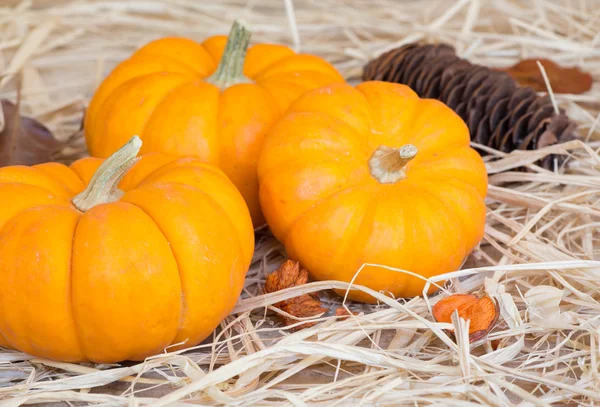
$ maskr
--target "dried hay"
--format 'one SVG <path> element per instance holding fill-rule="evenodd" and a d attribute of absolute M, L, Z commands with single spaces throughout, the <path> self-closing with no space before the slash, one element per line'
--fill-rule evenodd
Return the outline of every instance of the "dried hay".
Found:
<path fill-rule="evenodd" d="M 460 54 L 478 63 L 504 67 L 523 57 L 547 57 L 566 65 L 577 65 L 593 74 L 597 84 L 585 95 L 554 95 L 559 103 L 579 125 L 585 144 L 577 141 L 531 153 L 494 153 L 488 160 L 490 179 L 488 222 L 484 239 L 463 270 L 436 278 L 433 282 L 452 279 L 443 292 L 488 293 L 500 301 L 502 314 L 499 324 L 486 340 L 469 346 L 465 321 L 454 321 L 456 343 L 443 332 L 451 324 L 432 323 L 430 308 L 439 296 L 396 301 L 373 292 L 382 302 L 378 307 L 346 303 L 360 315 L 343 320 L 325 315 L 315 327 L 294 333 L 279 327 L 271 304 L 306 292 L 349 287 L 341 282 L 318 282 L 262 296 L 264 277 L 284 260 L 282 248 L 266 231 L 259 231 L 257 248 L 242 299 L 212 338 L 190 352 L 162 354 L 139 364 L 115 366 L 81 365 L 40 360 L 18 352 L 0 351 L 0 405 L 5 406 L 63 401 L 70 405 L 94 404 L 104 406 L 265 405 L 404 405 L 469 406 L 598 405 L 600 401 L 600 260 L 599 238 L 600 212 L 599 120 L 600 98 L 600 0 L 505 0 L 411 1 L 389 0 L 227 0 L 208 2 L 190 0 L 114 2 L 55 1 L 13 2 L 0 10 L 0 97 L 15 98 L 15 74 L 22 72 L 22 105 L 25 112 L 48 124 L 62 138 L 77 130 L 85 104 L 98 82 L 114 65 L 143 43 L 164 35 L 181 35 L 200 40 L 209 34 L 226 33 L 233 18 L 243 18 L 254 26 L 254 41 L 282 42 L 328 58 L 352 81 L 358 79 L 364 62 L 388 49 L 414 40 L 440 40 L 455 44 Z M 569 154 L 563 168 L 547 171 L 531 163 L 550 153 Z M 84 154 L 84 143 L 79 137 L 62 154 L 65 161 Z M 323 292 L 325 303 L 339 303 L 341 298 Z M 527 173 L 513 171 L 522 164 L 531 170 Z"/>

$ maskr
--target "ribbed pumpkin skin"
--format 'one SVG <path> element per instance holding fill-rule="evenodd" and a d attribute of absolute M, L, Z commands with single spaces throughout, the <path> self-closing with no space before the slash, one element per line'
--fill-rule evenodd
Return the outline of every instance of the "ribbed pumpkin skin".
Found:
<path fill-rule="evenodd" d="M 265 133 L 295 98 L 307 90 L 343 80 L 339 73 L 328 63 L 322 59 L 312 55 L 296 54 L 289 48 L 281 45 L 260 44 L 250 47 L 245 58 L 244 73 L 254 83 L 238 84 L 223 90 L 203 80 L 215 71 L 226 44 L 227 36 L 214 36 L 200 44 L 185 38 L 164 38 L 147 44 L 115 68 L 96 91 L 87 110 L 84 126 L 87 145 L 92 156 L 107 157 L 134 135 L 138 135 L 143 141 L 142 152 L 160 152 L 180 156 L 192 156 L 220 167 L 239 189 L 248 204 L 255 228 L 264 224 L 258 200 L 258 186 L 256 172 L 256 163 Z"/>
<path fill-rule="evenodd" d="M 465 123 L 450 109 L 438 101 L 421 99 L 407 86 L 373 81 L 353 87 L 345 84 L 328 86 L 308 92 L 290 106 L 286 114 L 268 133 L 259 161 L 260 201 L 267 221 L 275 236 L 284 244 L 289 256 L 299 261 L 316 279 L 350 281 L 364 262 L 405 269 L 429 277 L 458 269 L 465 258 L 483 237 L 485 218 L 484 198 L 487 191 L 487 176 L 484 164 L 478 153 L 469 146 L 469 134 Z M 418 154 L 405 168 L 407 178 L 392 184 L 380 184 L 370 173 L 368 162 L 373 152 L 381 145 L 397 148 L 411 142 L 418 150 Z M 366 266 L 354 282 L 401 297 L 419 296 L 424 286 L 423 279 L 377 267 Z M 351 291 L 351 298 L 372 303 L 373 297 Z"/>
<path fill-rule="evenodd" d="M 243 199 L 235 187 L 219 169 L 195 159 L 178 159 L 160 154 L 149 154 L 142 157 L 122 180 L 119 188 L 126 192 L 118 202 L 100 204 L 83 213 L 72 206 L 71 199 L 83 189 L 103 160 L 98 158 L 84 158 L 67 167 L 53 162 L 32 167 L 17 166 L 0 168 L 0 231 L 0 345 L 12 348 L 40 357 L 73 362 L 90 361 L 104 363 L 141 359 L 161 352 L 171 344 L 186 341 L 185 347 L 193 346 L 206 338 L 232 309 L 241 291 L 253 251 L 254 237 L 250 216 Z"/>

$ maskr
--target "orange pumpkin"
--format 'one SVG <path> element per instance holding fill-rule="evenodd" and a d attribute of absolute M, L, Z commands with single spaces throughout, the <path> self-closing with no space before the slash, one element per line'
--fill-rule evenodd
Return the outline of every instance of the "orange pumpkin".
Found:
<path fill-rule="evenodd" d="M 88 149 L 93 156 L 106 158 L 134 134 L 139 134 L 144 143 L 142 152 L 160 152 L 180 156 L 192 156 L 220 167 L 240 190 L 248 205 L 255 227 L 263 226 L 264 220 L 259 206 L 256 163 L 265 133 L 282 114 L 292 101 L 307 90 L 343 80 L 339 73 L 326 61 L 313 55 L 297 54 L 284 45 L 260 44 L 248 48 L 251 31 L 236 21 L 229 36 L 214 36 L 201 43 L 182 38 L 163 38 L 147 44 L 115 68 L 96 91 L 87 110 L 84 126 Z"/>
<path fill-rule="evenodd" d="M 243 199 L 235 187 L 219 169 L 195 159 L 179 159 L 157 153 L 145 155 L 135 164 L 140 141 L 135 137 L 106 161 L 98 158 L 83 158 L 68 167 L 58 163 L 0 168 L 0 263 L 0 344 L 40 357 L 73 362 L 89 361 L 104 363 L 142 359 L 161 352 L 170 345 L 183 343 L 183 348 L 195 345 L 208 336 L 233 307 L 241 291 L 253 251 L 254 235 L 249 214 Z"/>
<path fill-rule="evenodd" d="M 267 135 L 259 161 L 260 200 L 266 219 L 274 235 L 284 244 L 289 256 L 303 264 L 316 279 L 350 281 L 364 263 L 368 263 L 404 269 L 428 277 L 458 269 L 465 258 L 483 237 L 485 214 L 484 198 L 487 191 L 487 177 L 485 165 L 478 153 L 470 147 L 469 132 L 464 122 L 449 108 L 437 100 L 420 99 L 408 86 L 373 81 L 363 83 L 355 87 L 345 84 L 336 84 L 307 92 L 291 105 L 286 114 Z M 400 297 L 420 295 L 425 283 L 421 278 L 375 266 L 365 266 L 356 279 L 356 283 Z M 350 298 L 372 302 L 372 297 L 352 291 Z"/>

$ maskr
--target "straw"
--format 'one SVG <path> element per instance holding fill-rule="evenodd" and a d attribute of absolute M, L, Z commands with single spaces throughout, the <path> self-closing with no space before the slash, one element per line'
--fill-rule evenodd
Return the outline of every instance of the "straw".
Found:
<path fill-rule="evenodd" d="M 56 159 L 67 163 L 88 153 L 79 130 L 84 107 L 101 79 L 120 61 L 146 42 L 167 35 L 181 35 L 200 41 L 213 34 L 226 34 L 233 19 L 244 19 L 254 28 L 253 42 L 279 42 L 329 59 L 352 84 L 358 82 L 365 62 L 394 47 L 416 40 L 449 42 L 470 61 L 495 67 L 507 67 L 523 58 L 549 59 L 590 72 L 597 83 L 584 95 L 551 94 L 552 100 L 577 122 L 582 139 L 532 152 L 503 153 L 489 149 L 486 165 L 490 176 L 487 223 L 483 240 L 459 271 L 431 279 L 427 285 L 447 283 L 440 293 L 412 299 L 393 299 L 354 284 L 352 288 L 370 293 L 381 301 L 378 305 L 356 304 L 332 293 L 330 289 L 349 290 L 350 284 L 336 281 L 315 282 L 263 295 L 264 278 L 285 260 L 285 251 L 266 229 L 257 231 L 257 245 L 242 297 L 229 317 L 206 342 L 188 351 L 166 352 L 139 363 L 112 365 L 73 364 L 37 359 L 16 351 L 0 350 L 0 406 L 18 406 L 30 403 L 112 406 L 186 406 L 209 405 L 261 406 L 343 406 L 364 405 L 499 406 L 598 405 L 600 401 L 600 288 L 600 157 L 600 0 L 481 1 L 335 0 L 231 0 L 200 2 L 194 0 L 100 1 L 11 1 L 0 12 L 0 97 L 16 99 L 17 76 L 22 78 L 21 105 L 24 112 L 43 121 L 69 144 Z M 501 308 L 499 322 L 486 339 L 469 345 L 468 322 L 454 317 L 451 324 L 434 322 L 430 309 L 439 299 L 456 292 L 495 296 Z M 282 325 L 272 304 L 308 292 L 318 292 L 326 308 L 346 307 L 359 313 L 346 319 L 326 314 L 315 319 L 319 324 L 296 332 Z M 551 153 L 568 157 L 565 166 L 553 173 L 533 164 Z M 455 329 L 456 339 L 447 335 L 445 329 Z M 529 172 L 515 171 L 524 165 Z"/>

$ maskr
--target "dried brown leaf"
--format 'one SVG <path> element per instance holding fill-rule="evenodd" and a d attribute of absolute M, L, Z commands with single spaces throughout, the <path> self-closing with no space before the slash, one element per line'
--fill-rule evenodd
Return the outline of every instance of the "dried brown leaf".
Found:
<path fill-rule="evenodd" d="M 528 86 L 539 92 L 547 91 L 545 82 L 541 72 L 537 64 L 537 60 L 542 64 L 547 75 L 554 93 L 581 94 L 591 89 L 593 80 L 591 75 L 582 71 L 576 67 L 564 67 L 548 59 L 533 59 L 522 60 L 509 68 L 501 69 L 507 73 L 512 77 L 522 86 Z"/>
<path fill-rule="evenodd" d="M 290 299 L 287 304 L 283 307 L 281 309 L 289 314 L 299 318 L 313 317 L 321 314 L 327 311 L 327 308 L 323 308 L 320 300 L 305 294 L 301 295 L 301 296 Z M 293 330 L 298 330 L 314 326 L 317 322 L 305 322 L 293 328 Z M 282 317 L 283 321 L 286 326 L 292 325 L 298 323 L 297 319 Z"/>
<path fill-rule="evenodd" d="M 267 277 L 265 284 L 265 291 L 268 293 L 275 292 L 287 288 L 304 284 L 308 281 L 308 273 L 305 269 L 301 269 L 299 263 L 291 260 L 287 260 L 274 272 Z M 283 302 L 275 305 L 284 305 Z"/>
<path fill-rule="evenodd" d="M 51 161 L 53 154 L 59 150 L 64 144 L 57 140 L 51 132 L 42 124 L 31 118 L 20 116 L 18 106 L 7 100 L 1 100 L 0 123 L 0 166 L 17 165 L 33 165 Z"/>
<path fill-rule="evenodd" d="M 307 270 L 301 268 L 298 262 L 289 260 L 282 264 L 279 268 L 267 277 L 265 285 L 265 292 L 269 293 L 296 286 L 306 284 L 308 280 L 308 274 Z M 323 313 L 328 310 L 322 307 L 322 303 L 315 294 L 302 294 L 302 295 L 283 301 L 274 304 L 274 306 L 296 317 L 301 318 L 312 317 Z M 306 322 L 294 328 L 295 331 L 315 325 L 315 322 Z M 293 318 L 282 317 L 283 322 L 287 326 L 299 322 Z"/>

